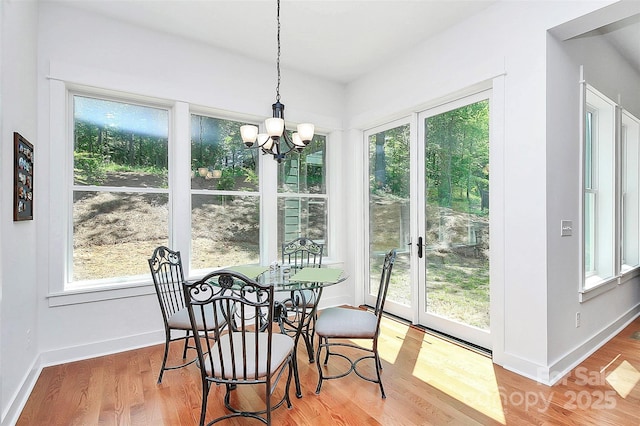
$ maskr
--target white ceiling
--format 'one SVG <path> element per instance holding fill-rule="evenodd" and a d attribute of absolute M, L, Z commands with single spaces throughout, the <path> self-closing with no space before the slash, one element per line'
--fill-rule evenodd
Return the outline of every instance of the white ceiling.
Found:
<path fill-rule="evenodd" d="M 281 0 L 281 63 L 283 68 L 295 69 L 343 83 L 347 83 L 438 33 L 491 6 L 497 0 Z M 275 63 L 277 52 L 276 0 L 40 0 L 62 2 L 140 26 L 188 38 L 260 60 Z M 633 20 L 610 25 L 600 30 L 622 53 L 631 58 L 640 72 L 640 21 Z"/>
<path fill-rule="evenodd" d="M 348 82 L 424 40 L 492 5 L 496 0 L 281 0 L 281 66 L 310 73 L 344 83 Z M 85 9 L 137 25 L 181 36 L 274 64 L 277 56 L 277 41 L 276 0 L 89 0 L 61 0 L 66 4 Z"/>
<path fill-rule="evenodd" d="M 600 28 L 594 32 L 601 35 L 619 51 L 635 68 L 640 74 L 640 14 L 638 14 L 619 21 Z"/>

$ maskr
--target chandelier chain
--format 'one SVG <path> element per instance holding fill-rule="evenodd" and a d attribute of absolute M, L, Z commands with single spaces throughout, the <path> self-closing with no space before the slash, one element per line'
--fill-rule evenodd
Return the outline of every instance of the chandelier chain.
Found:
<path fill-rule="evenodd" d="M 276 97 L 276 101 L 280 102 L 280 82 L 281 78 L 280 67 L 280 54 L 281 50 L 280 31 L 280 0 L 278 0 L 277 3 L 277 78 Z"/>

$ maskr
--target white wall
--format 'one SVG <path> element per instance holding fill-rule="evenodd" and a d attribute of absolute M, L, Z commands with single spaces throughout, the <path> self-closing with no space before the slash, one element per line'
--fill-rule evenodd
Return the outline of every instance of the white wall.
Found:
<path fill-rule="evenodd" d="M 42 3 L 40 7 L 38 80 L 42 88 L 39 92 L 40 128 L 42 140 L 51 148 L 40 153 L 41 158 L 51 158 L 51 168 L 43 165 L 43 172 L 51 178 L 44 210 L 52 219 L 41 231 L 48 241 L 38 247 L 41 265 L 48 265 L 39 273 L 39 331 L 44 363 L 59 362 L 74 356 L 83 357 L 161 341 L 162 324 L 154 294 L 150 295 L 54 307 L 50 307 L 47 296 L 52 288 L 59 286 L 64 275 L 64 230 L 64 212 L 62 202 L 65 198 L 65 182 L 53 165 L 66 160 L 59 154 L 65 141 L 57 136 L 64 123 L 50 122 L 49 117 L 61 116 L 60 105 L 56 102 L 63 81 L 194 104 L 229 112 L 240 112 L 260 118 L 270 115 L 270 107 L 274 100 L 275 67 L 270 63 L 255 62 L 223 51 L 171 36 L 145 30 L 58 4 Z M 341 130 L 343 87 L 283 69 L 282 96 L 288 107 L 287 118 L 294 121 L 311 120 L 321 130 Z M 349 297 L 349 286 L 341 288 L 342 296 Z"/>
<path fill-rule="evenodd" d="M 560 316 L 565 323 L 573 325 L 573 318 L 563 312 L 565 300 L 550 302 L 549 277 L 559 271 L 577 270 L 577 258 L 566 253 L 555 253 L 551 262 L 547 249 L 547 238 L 554 238 L 558 227 L 547 224 L 547 204 L 555 202 L 547 197 L 547 188 L 564 175 L 561 165 L 554 163 L 547 166 L 547 75 L 546 42 L 548 29 L 601 7 L 611 2 L 533 2 L 500 3 L 379 68 L 348 87 L 347 129 L 355 138 L 352 143 L 362 144 L 360 131 L 434 104 L 464 89 L 502 75 L 499 97 L 492 102 L 504 112 L 504 122 L 491 123 L 501 128 L 493 129 L 505 139 L 502 146 L 492 146 L 491 181 L 491 272 L 492 298 L 500 303 L 491 319 L 494 361 L 522 374 L 547 383 L 551 369 L 549 346 L 558 344 L 557 338 L 548 343 L 549 331 Z M 554 359 L 566 355 L 570 349 L 592 336 L 587 333 L 580 335 L 571 330 L 568 340 L 552 353 Z M 572 289 L 567 295 L 575 306 L 578 284 L 574 275 L 573 280 L 561 284 Z M 608 320 L 598 320 L 601 328 L 607 327 L 619 311 L 619 306 L 609 306 Z M 350 209 L 357 211 L 359 206 L 353 202 Z M 548 166 L 559 168 L 548 172 Z M 550 294 L 556 296 L 555 287 Z"/>
<path fill-rule="evenodd" d="M 3 0 L 0 6 L 0 62 L 1 70 L 0 100 L 1 124 L 0 167 L 2 184 L 0 188 L 0 257 L 2 264 L 0 271 L 0 411 L 2 424 L 13 415 L 12 404 L 16 396 L 27 381 L 37 358 L 38 350 L 36 264 L 36 225 L 43 218 L 38 201 L 43 189 L 38 160 L 39 151 L 42 145 L 36 130 L 36 52 L 37 8 L 34 2 L 12 2 Z M 33 221 L 13 222 L 13 132 L 17 132 L 34 144 L 35 157 L 34 198 L 35 208 Z"/>
<path fill-rule="evenodd" d="M 580 169 L 579 100 L 581 74 L 579 69 L 583 65 L 585 81 L 615 101 L 619 99 L 623 106 L 637 116 L 640 111 L 640 75 L 601 37 L 593 35 L 563 41 L 549 35 L 548 43 L 547 136 L 547 177 L 548 259 L 549 265 L 547 282 L 548 294 L 548 313 L 549 329 L 548 333 L 549 361 L 553 371 L 561 373 L 595 349 L 594 345 L 616 332 L 620 327 L 639 312 L 640 290 L 637 278 L 620 285 L 605 293 L 581 303 L 577 296 L 581 275 L 578 265 L 580 258 L 578 225 L 580 217 Z M 560 220 L 573 220 L 575 234 L 571 237 L 560 237 Z M 576 312 L 581 313 L 581 324 L 579 328 L 575 327 Z"/>
<path fill-rule="evenodd" d="M 332 132 L 345 149 L 338 175 L 331 176 L 332 188 L 345 205 L 337 246 L 354 279 L 358 282 L 365 231 L 361 222 L 362 202 L 362 130 L 404 114 L 419 110 L 465 88 L 498 77 L 504 83 L 498 92 L 504 115 L 500 130 L 506 142 L 499 147 L 500 164 L 492 164 L 492 256 L 492 286 L 500 301 L 502 317 L 492 316 L 495 361 L 507 367 L 543 381 L 558 360 L 566 358 L 570 351 L 597 336 L 597 332 L 610 326 L 627 302 L 620 296 L 600 300 L 592 312 L 605 311 L 601 318 L 586 311 L 585 325 L 579 329 L 571 328 L 577 288 L 575 257 L 565 255 L 575 240 L 555 240 L 557 218 L 575 218 L 572 199 L 558 204 L 557 198 L 576 191 L 575 183 L 567 182 L 561 191 L 548 193 L 548 182 L 562 180 L 566 171 L 559 161 L 548 161 L 551 154 L 558 159 L 574 160 L 571 145 L 553 142 L 548 133 L 557 125 L 548 111 L 547 93 L 557 83 L 548 82 L 547 29 L 610 3 L 606 2 L 507 2 L 494 7 L 374 71 L 346 88 L 284 69 L 282 93 L 291 121 L 310 119 L 322 130 Z M 84 84 L 191 103 L 263 117 L 273 101 L 274 64 L 260 63 L 170 36 L 145 31 L 59 5 L 41 2 L 37 22 L 34 3 L 2 2 L 2 147 L 0 154 L 4 182 L 12 181 L 10 134 L 16 129 L 35 143 L 38 162 L 36 168 L 36 221 L 16 224 L 9 220 L 11 189 L 3 185 L 0 201 L 2 207 L 1 338 L 2 381 L 0 388 L 3 414 L 16 408 L 14 398 L 28 383 L 32 366 L 125 349 L 161 339 L 161 326 L 154 295 L 56 307 L 48 306 L 49 289 L 61 282 L 62 230 L 54 216 L 61 210 L 55 165 L 47 162 L 65 141 L 51 136 L 51 115 L 61 114 L 56 105 L 51 108 L 52 76 Z M 335 300 L 354 300 L 353 287 L 324 292 Z M 38 347 L 27 350 L 26 332 L 29 328 Z M 35 33 L 38 37 L 37 75 L 35 75 Z M 586 346 L 570 358 L 577 359 L 590 348 Z M 570 139 L 570 132 L 563 127 L 557 132 Z M 355 191 L 347 191 L 344 181 L 355 185 Z M 349 118 L 343 134 L 342 117 Z M 556 82 L 573 80 L 565 75 Z M 38 109 L 37 133 L 34 112 Z M 637 304 L 638 294 L 629 295 Z M 43 358 L 35 361 L 36 350 Z"/>

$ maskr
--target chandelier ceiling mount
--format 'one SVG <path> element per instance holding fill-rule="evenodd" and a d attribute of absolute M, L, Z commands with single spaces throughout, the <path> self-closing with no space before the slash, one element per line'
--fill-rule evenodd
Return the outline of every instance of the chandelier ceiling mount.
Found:
<path fill-rule="evenodd" d="M 270 154 L 280 163 L 288 153 L 294 151 L 299 153 L 309 144 L 313 137 L 315 129 L 313 124 L 309 123 L 302 123 L 297 126 L 297 131 L 290 136 L 285 126 L 284 111 L 285 106 L 280 101 L 280 83 L 281 79 L 280 64 L 280 53 L 281 49 L 280 36 L 280 0 L 277 0 L 277 61 L 276 65 L 277 71 L 276 101 L 272 106 L 272 117 L 266 119 L 264 125 L 266 133 L 259 133 L 259 126 L 251 125 L 244 125 L 240 128 L 242 140 L 248 148 L 254 147 L 261 149 L 264 154 Z"/>

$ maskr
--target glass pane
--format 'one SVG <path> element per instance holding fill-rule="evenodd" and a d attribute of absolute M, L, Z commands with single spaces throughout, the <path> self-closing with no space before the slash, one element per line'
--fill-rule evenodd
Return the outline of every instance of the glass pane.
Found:
<path fill-rule="evenodd" d="M 259 244 L 259 196 L 202 195 L 192 195 L 192 246 L 191 251 L 192 259 L 191 263 L 192 269 L 206 269 L 259 262 L 260 249 Z"/>
<path fill-rule="evenodd" d="M 590 288 L 616 275 L 616 254 L 615 247 L 620 245 L 620 238 L 616 236 L 616 218 L 619 213 L 616 198 L 616 178 L 620 175 L 617 171 L 616 148 L 616 103 L 587 85 L 586 94 L 587 111 L 592 114 L 587 114 L 587 130 L 585 134 L 585 149 L 590 149 L 590 164 L 585 163 L 585 182 L 590 181 L 590 186 L 585 186 L 584 224 L 585 250 L 584 255 L 585 277 L 590 278 L 585 281 L 584 288 Z"/>
<path fill-rule="evenodd" d="M 483 329 L 489 329 L 489 106 L 488 101 L 483 101 L 425 119 L 426 150 L 425 165 L 426 193 L 426 287 L 426 309 L 429 313 Z"/>
<path fill-rule="evenodd" d="M 321 194 L 326 192 L 325 186 L 326 142 L 326 137 L 321 135 L 315 135 L 313 139 L 307 147 L 305 147 L 302 153 L 290 153 L 279 166 L 278 171 L 278 192 Z"/>
<path fill-rule="evenodd" d="M 593 169 L 594 165 L 593 156 L 593 119 L 592 121 L 593 116 L 592 112 L 588 111 L 586 115 L 585 122 L 585 174 L 584 178 L 585 182 L 585 188 L 593 188 Z"/>
<path fill-rule="evenodd" d="M 168 245 L 168 194 L 148 194 L 77 191 L 74 193 L 73 210 L 73 281 L 92 280 L 148 274 L 149 270 L 146 260 L 158 245 Z"/>
<path fill-rule="evenodd" d="M 584 252 L 585 272 L 587 276 L 591 275 L 595 273 L 595 195 L 592 191 L 585 194 L 584 207 L 584 239 L 585 243 Z"/>
<path fill-rule="evenodd" d="M 632 116 L 624 112 L 622 116 L 622 145 L 623 149 L 622 156 L 622 227 L 621 231 L 622 237 L 622 248 L 621 271 L 626 271 L 640 264 L 640 242 L 638 236 L 640 232 L 640 190 L 639 186 L 640 182 L 639 164 L 640 152 L 640 122 Z"/>
<path fill-rule="evenodd" d="M 369 179 L 370 249 L 370 294 L 377 295 L 382 265 L 385 253 L 394 248 L 398 250 L 398 254 L 391 279 L 387 299 L 410 307 L 411 297 L 409 270 L 409 254 L 407 250 L 410 236 L 410 203 L 409 199 L 410 145 L 410 128 L 407 124 L 369 136 Z"/>
<path fill-rule="evenodd" d="M 282 197 L 278 199 L 278 247 L 287 242 L 302 236 L 309 238 L 318 243 L 325 243 L 323 255 L 327 256 L 327 221 L 326 200 L 322 198 L 300 197 Z"/>
<path fill-rule="evenodd" d="M 74 185 L 93 185 L 127 187 L 167 187 L 168 165 L 168 111 L 164 109 L 154 108 L 126 103 L 78 96 L 74 96 Z"/>
<path fill-rule="evenodd" d="M 240 136 L 240 128 L 244 123 L 197 115 L 191 115 L 191 141 L 192 189 L 224 190 L 235 191 L 258 191 L 259 186 L 258 177 L 258 171 L 257 150 L 246 148 Z"/>

